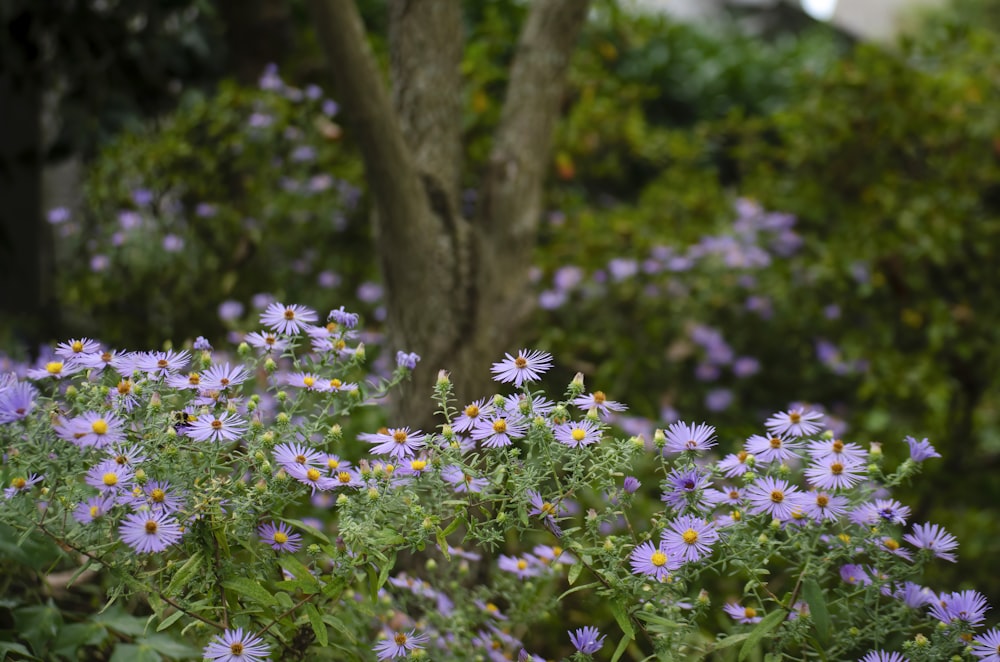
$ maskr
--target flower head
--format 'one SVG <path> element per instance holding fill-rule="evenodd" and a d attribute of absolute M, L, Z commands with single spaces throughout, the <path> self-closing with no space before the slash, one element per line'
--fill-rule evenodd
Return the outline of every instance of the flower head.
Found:
<path fill-rule="evenodd" d="M 595 627 L 584 627 L 576 630 L 568 632 L 572 644 L 580 653 L 587 654 L 592 654 L 597 652 L 603 647 L 606 636 L 600 634 L 599 630 Z"/>
<path fill-rule="evenodd" d="M 416 635 L 414 629 L 406 633 L 399 631 L 392 632 L 390 637 L 377 643 L 373 650 L 377 655 L 377 660 L 385 660 L 397 657 L 404 657 L 408 656 L 410 651 L 423 648 L 423 644 L 429 640 L 429 635 L 425 634 Z"/>
<path fill-rule="evenodd" d="M 1000 629 L 993 628 L 977 636 L 973 641 L 973 647 L 972 654 L 976 657 L 981 659 L 985 662 L 1000 662 Z"/>
<path fill-rule="evenodd" d="M 35 399 L 38 394 L 37 388 L 27 383 L 17 382 L 0 392 L 0 424 L 12 422 L 26 418 L 35 407 Z"/>
<path fill-rule="evenodd" d="M 210 413 L 201 415 L 185 429 L 186 436 L 198 441 L 211 441 L 215 442 L 232 441 L 239 439 L 248 429 L 248 424 L 233 412 L 225 412 L 220 415 Z"/>
<path fill-rule="evenodd" d="M 956 562 L 956 555 L 951 552 L 959 545 L 957 539 L 937 524 L 918 524 L 913 527 L 912 532 L 904 535 L 903 539 L 918 548 L 930 550 L 937 557 L 952 562 Z"/>
<path fill-rule="evenodd" d="M 705 451 L 716 445 L 714 427 L 703 423 L 696 425 L 677 421 L 670 425 L 666 432 L 666 443 L 664 447 L 664 453 L 679 453 L 685 451 Z"/>
<path fill-rule="evenodd" d="M 498 567 L 502 570 L 513 573 L 522 580 L 531 577 L 540 575 L 545 566 L 538 559 L 531 554 L 523 554 L 523 556 L 515 557 L 504 555 L 500 555 L 498 562 Z"/>
<path fill-rule="evenodd" d="M 858 661 L 861 662 L 908 662 L 908 659 L 904 657 L 899 652 L 889 652 L 880 650 L 878 651 L 870 651 Z"/>
<path fill-rule="evenodd" d="M 799 407 L 795 407 L 783 412 L 776 413 L 766 420 L 765 425 L 770 434 L 779 436 L 788 435 L 794 437 L 798 437 L 810 435 L 819 431 L 821 427 L 818 423 L 824 417 L 821 413 L 814 411 L 807 411 Z"/>
<path fill-rule="evenodd" d="M 669 555 L 683 562 L 693 562 L 712 554 L 711 545 L 717 541 L 719 537 L 714 525 L 698 517 L 690 515 L 683 515 L 674 520 L 663 533 L 661 537 L 664 548 Z"/>
<path fill-rule="evenodd" d="M 312 325 L 319 319 L 316 312 L 304 306 L 294 304 L 286 306 L 278 302 L 270 303 L 260 317 L 260 323 L 279 333 L 290 335 L 295 335 L 303 331 L 307 325 Z"/>
<path fill-rule="evenodd" d="M 384 433 L 366 433 L 358 436 L 359 439 L 376 445 L 371 449 L 372 453 L 378 455 L 387 455 L 399 459 L 410 457 L 426 445 L 426 435 L 419 430 L 411 432 L 409 427 L 402 428 L 390 428 Z"/>
<path fill-rule="evenodd" d="M 267 354 L 272 353 L 279 354 L 287 348 L 288 344 L 288 340 L 279 337 L 274 333 L 266 332 L 253 332 L 246 335 L 245 339 L 248 344 L 258 350 L 263 354 Z"/>
<path fill-rule="evenodd" d="M 221 634 L 215 636 L 203 650 L 203 657 L 214 662 L 264 662 L 270 653 L 270 649 L 260 637 L 249 632 L 244 633 L 242 627 L 234 630 L 227 629 Z"/>
<path fill-rule="evenodd" d="M 493 380 L 504 383 L 512 383 L 519 388 L 523 383 L 538 380 L 542 374 L 552 367 L 552 358 L 550 354 L 537 350 L 531 350 L 521 349 L 516 357 L 506 354 L 505 360 L 493 364 L 491 371 L 495 376 Z"/>
<path fill-rule="evenodd" d="M 585 420 L 567 422 L 557 425 L 554 430 L 554 434 L 555 440 L 572 448 L 577 448 L 590 445 L 601 441 L 602 432 L 600 426 L 592 420 L 584 419 Z"/>
<path fill-rule="evenodd" d="M 489 417 L 478 419 L 470 434 L 473 439 L 480 442 L 484 448 L 497 448 L 511 445 L 513 440 L 523 438 L 527 433 L 528 425 L 520 416 L 510 416 L 504 413 L 493 413 Z"/>
<path fill-rule="evenodd" d="M 29 476 L 16 476 L 12 478 L 9 486 L 4 491 L 4 495 L 5 499 L 9 499 L 18 494 L 29 491 L 32 486 L 42 481 L 44 477 L 36 474 L 32 474 Z"/>
<path fill-rule="evenodd" d="M 858 484 L 864 478 L 865 466 L 859 461 L 843 460 L 829 457 L 823 460 L 816 461 L 806 469 L 805 474 L 810 484 L 818 488 L 826 490 L 848 489 Z"/>
<path fill-rule="evenodd" d="M 489 480 L 485 478 L 478 478 L 465 471 L 460 467 L 456 465 L 448 465 L 441 470 L 441 478 L 446 482 L 454 486 L 455 493 L 481 493 L 489 484 Z"/>
<path fill-rule="evenodd" d="M 137 552 L 142 553 L 162 552 L 168 547 L 177 543 L 183 535 L 176 519 L 170 513 L 147 511 L 127 515 L 122 522 L 119 533 L 123 541 Z"/>
<path fill-rule="evenodd" d="M 668 576 L 671 571 L 679 568 L 681 564 L 680 560 L 668 552 L 662 540 L 658 544 L 648 541 L 637 546 L 630 555 L 630 563 L 633 574 L 647 575 L 658 581 Z"/>
<path fill-rule="evenodd" d="M 743 446 L 746 452 L 754 455 L 757 461 L 764 463 L 779 462 L 786 462 L 796 457 L 795 451 L 801 448 L 801 443 L 790 440 L 778 435 L 771 435 L 767 437 L 759 435 L 751 435 Z"/>
<path fill-rule="evenodd" d="M 601 416 L 606 416 L 613 412 L 619 412 L 627 410 L 627 406 L 621 403 L 607 399 L 607 397 L 603 391 L 594 391 L 596 392 L 578 396 L 572 400 L 572 404 L 585 411 L 595 408 Z"/>
<path fill-rule="evenodd" d="M 734 602 L 729 602 L 722 608 L 728 615 L 739 623 L 748 624 L 757 623 L 761 621 L 763 617 L 757 610 L 751 607 L 746 607 Z"/>
<path fill-rule="evenodd" d="M 754 514 L 766 513 L 772 517 L 781 521 L 786 521 L 790 519 L 793 513 L 801 504 L 801 494 L 796 486 L 790 485 L 787 481 L 766 476 L 751 485 L 745 490 L 750 512 Z"/>
<path fill-rule="evenodd" d="M 913 436 L 905 436 L 904 441 L 909 445 L 910 455 L 910 459 L 916 462 L 921 462 L 927 459 L 934 458 L 940 458 L 941 456 L 929 442 L 927 438 L 917 441 Z"/>
<path fill-rule="evenodd" d="M 972 627 L 979 627 L 985 619 L 985 613 L 990 607 L 985 597 L 977 591 L 971 590 L 963 590 L 965 591 L 940 594 L 936 600 L 930 603 L 930 614 L 943 623 L 950 624 L 960 623 Z"/>
<path fill-rule="evenodd" d="M 292 532 L 291 528 L 285 522 L 269 522 L 259 527 L 258 532 L 262 543 L 270 545 L 275 551 L 293 552 L 297 551 L 301 546 L 301 535 L 297 533 Z"/>
<path fill-rule="evenodd" d="M 110 495 L 97 495 L 77 505 L 74 511 L 73 516 L 76 521 L 82 524 L 88 524 L 104 516 L 115 504 L 115 498 Z"/>

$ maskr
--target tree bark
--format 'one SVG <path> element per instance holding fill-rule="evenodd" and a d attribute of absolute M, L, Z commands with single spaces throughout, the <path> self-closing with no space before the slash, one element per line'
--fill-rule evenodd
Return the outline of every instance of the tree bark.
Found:
<path fill-rule="evenodd" d="M 458 0 L 391 0 L 390 13 L 394 108 L 368 46 L 356 6 L 342 0 L 311 0 L 317 27 L 350 128 L 360 146 L 376 209 L 376 247 L 387 289 L 388 348 L 415 351 L 423 357 L 412 380 L 394 399 L 390 424 L 428 426 L 434 408 L 429 399 L 437 370 L 451 370 L 460 404 L 489 390 L 489 364 L 508 350 L 532 305 L 528 281 L 541 209 L 544 178 L 550 158 L 551 138 L 563 96 L 570 55 L 589 8 L 589 0 L 537 0 L 532 6 L 518 42 L 495 143 L 481 186 L 481 206 L 475 219 L 463 219 L 458 210 L 461 167 L 461 107 L 460 65 L 463 42 Z"/>

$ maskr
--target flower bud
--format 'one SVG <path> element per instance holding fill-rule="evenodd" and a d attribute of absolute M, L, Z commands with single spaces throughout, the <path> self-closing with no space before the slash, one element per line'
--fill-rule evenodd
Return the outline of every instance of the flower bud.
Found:
<path fill-rule="evenodd" d="M 494 407 L 502 411 L 505 407 L 505 399 L 502 395 L 496 394 L 493 399 L 493 403 Z"/>
<path fill-rule="evenodd" d="M 443 424 L 441 428 L 441 435 L 447 440 L 451 440 L 454 436 L 454 432 L 452 426 L 447 424 Z"/>
<path fill-rule="evenodd" d="M 154 392 L 151 396 L 148 405 L 149 409 L 153 411 L 159 411 L 162 407 L 162 400 L 159 392 Z"/>
<path fill-rule="evenodd" d="M 758 538 L 758 543 L 762 544 L 762 545 L 767 543 L 769 541 L 769 537 L 765 534 L 760 534 Z"/>
<path fill-rule="evenodd" d="M 439 370 L 436 383 L 438 387 L 442 387 L 450 385 L 450 374 L 447 370 Z"/>
<path fill-rule="evenodd" d="M 146 483 L 147 479 L 147 475 L 143 469 L 137 469 L 134 474 L 134 480 L 141 485 Z"/>
<path fill-rule="evenodd" d="M 240 342 L 237 348 L 237 352 L 239 356 L 245 358 L 249 357 L 251 353 L 251 349 L 248 343 L 244 341 L 245 342 Z"/>
<path fill-rule="evenodd" d="M 434 571 L 437 567 L 437 563 L 434 558 L 430 558 L 426 561 L 425 566 L 428 571 Z"/>
<path fill-rule="evenodd" d="M 870 447 L 869 454 L 872 459 L 876 461 L 881 459 L 883 454 L 882 451 L 882 444 L 878 442 L 871 442 Z"/>
<path fill-rule="evenodd" d="M 663 449 L 666 443 L 666 438 L 664 433 L 662 429 L 656 429 L 654 432 L 654 437 L 653 442 L 655 447 L 659 449 Z"/>
<path fill-rule="evenodd" d="M 263 480 L 260 480 L 255 483 L 254 487 L 255 491 L 261 494 L 265 494 L 268 490 L 267 482 Z"/>
<path fill-rule="evenodd" d="M 74 385 L 69 385 L 66 389 L 65 393 L 65 397 L 69 400 L 75 400 L 78 395 L 78 390 Z"/>
<path fill-rule="evenodd" d="M 595 407 L 590 407 L 587 412 L 586 418 L 595 422 L 600 420 L 598 409 Z"/>
<path fill-rule="evenodd" d="M 290 419 L 289 415 L 285 412 L 281 412 L 276 415 L 275 421 L 276 425 L 281 426 L 288 426 Z"/>
<path fill-rule="evenodd" d="M 570 384 L 570 389 L 576 390 L 583 391 L 585 387 L 584 382 L 584 376 L 582 372 L 577 372 L 574 376 Z"/>
<path fill-rule="evenodd" d="M 355 359 L 360 362 L 364 361 L 366 357 L 366 353 L 364 343 L 359 343 L 355 350 L 354 355 Z"/>
<path fill-rule="evenodd" d="M 288 395 L 286 391 L 280 390 L 275 394 L 276 400 L 280 403 L 286 402 Z"/>
<path fill-rule="evenodd" d="M 507 517 L 506 512 L 502 511 L 497 514 L 496 518 L 495 518 L 498 523 L 502 523 L 506 521 Z"/>
<path fill-rule="evenodd" d="M 334 424 L 330 426 L 327 434 L 329 438 L 333 441 L 340 441 L 342 438 L 342 427 L 338 424 Z"/>
<path fill-rule="evenodd" d="M 832 430 L 826 430 L 822 433 L 821 438 L 825 440 L 831 440 L 834 438 L 834 434 Z"/>
<path fill-rule="evenodd" d="M 646 445 L 645 438 L 641 435 L 635 435 L 630 438 L 629 441 L 633 446 L 641 450 L 645 449 Z"/>
<path fill-rule="evenodd" d="M 277 365 L 273 358 L 269 356 L 265 359 L 264 364 L 264 368 L 267 373 L 270 374 L 275 372 L 277 368 Z"/>
<path fill-rule="evenodd" d="M 340 506 L 346 505 L 349 501 L 349 497 L 346 494 L 342 493 L 338 495 L 336 500 L 336 504 Z"/>

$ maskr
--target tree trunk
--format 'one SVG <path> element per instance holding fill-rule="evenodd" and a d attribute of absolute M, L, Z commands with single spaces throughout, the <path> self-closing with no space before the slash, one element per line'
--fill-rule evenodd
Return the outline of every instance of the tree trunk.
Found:
<path fill-rule="evenodd" d="M 360 145 L 376 209 L 376 247 L 387 289 L 388 349 L 414 351 L 423 357 L 411 381 L 394 399 L 390 424 L 426 427 L 435 408 L 429 400 L 437 371 L 450 370 L 461 404 L 490 390 L 489 365 L 508 351 L 533 304 L 528 287 L 553 129 L 563 95 L 570 55 L 590 4 L 585 0 L 538 0 L 532 5 L 516 50 L 495 143 L 481 185 L 479 215 L 465 220 L 459 212 L 462 105 L 460 67 L 463 42 L 460 3 L 437 0 L 391 0 L 392 105 L 366 40 L 355 4 L 338 0 L 311 0 L 317 26 L 352 133 Z"/>

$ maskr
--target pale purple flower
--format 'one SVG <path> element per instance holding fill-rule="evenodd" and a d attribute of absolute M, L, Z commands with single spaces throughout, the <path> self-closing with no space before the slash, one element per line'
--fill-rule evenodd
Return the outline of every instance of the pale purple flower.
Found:
<path fill-rule="evenodd" d="M 621 403 L 608 399 L 603 391 L 594 391 L 596 392 L 578 396 L 572 400 L 572 404 L 585 411 L 596 408 L 599 414 L 603 416 L 607 416 L 612 412 L 619 412 L 627 410 L 627 406 Z"/>
<path fill-rule="evenodd" d="M 485 418 L 480 417 L 470 432 L 470 436 L 475 440 L 481 442 L 482 447 L 491 448 L 497 448 L 511 445 L 513 440 L 522 438 L 527 434 L 528 424 L 519 417 L 512 417 L 498 413 L 494 413 Z"/>
<path fill-rule="evenodd" d="M 821 491 L 807 493 L 802 498 L 802 506 L 806 515 L 818 522 L 826 520 L 836 521 L 845 513 L 849 502 L 846 497 L 838 495 L 830 495 Z"/>
<path fill-rule="evenodd" d="M 678 453 L 686 451 L 705 451 L 716 445 L 714 427 L 703 423 L 696 425 L 677 421 L 669 426 L 666 432 L 666 441 L 663 451 L 665 453 Z"/>
<path fill-rule="evenodd" d="M 834 459 L 843 462 L 860 462 L 866 459 L 867 453 L 862 447 L 854 443 L 846 443 L 839 439 L 833 439 L 831 440 L 823 440 L 810 442 L 808 446 L 808 453 L 814 461 L 824 461 L 828 459 Z"/>
<path fill-rule="evenodd" d="M 400 459 L 413 456 L 426 445 L 426 435 L 419 431 L 411 432 L 409 427 L 403 428 L 389 428 L 386 433 L 364 433 L 358 435 L 358 439 L 368 443 L 377 444 L 370 450 L 374 455 L 387 455 Z"/>
<path fill-rule="evenodd" d="M 512 383 L 519 388 L 523 383 L 539 380 L 542 374 L 552 367 L 552 356 L 545 351 L 521 349 L 516 357 L 506 354 L 505 360 L 493 364 L 491 371 L 494 375 L 494 381 L 505 383 Z"/>
<path fill-rule="evenodd" d="M 201 389 L 222 391 L 228 388 L 237 386 L 249 379 L 250 375 L 249 371 L 244 367 L 240 365 L 231 368 L 228 362 L 224 364 L 213 366 L 204 372 L 201 378 Z"/>
<path fill-rule="evenodd" d="M 770 434 L 780 436 L 787 435 L 795 437 L 807 436 L 817 432 L 822 428 L 819 424 L 823 417 L 820 412 L 808 411 L 798 407 L 793 407 L 786 411 L 777 413 L 768 418 L 765 425 Z"/>
<path fill-rule="evenodd" d="M 535 395 L 529 398 L 524 393 L 512 393 L 504 398 L 502 410 L 512 417 L 523 417 L 528 420 L 534 416 L 544 416 L 550 413 L 555 407 L 555 403 L 549 400 L 542 395 Z"/>
<path fill-rule="evenodd" d="M 952 562 L 957 562 L 956 555 L 951 552 L 958 547 L 958 542 L 955 537 L 937 524 L 915 524 L 912 532 L 904 535 L 903 539 L 919 549 L 926 549 L 930 551 L 937 557 Z"/>
<path fill-rule="evenodd" d="M 57 344 L 54 354 L 65 359 L 76 359 L 86 354 L 90 354 L 101 351 L 101 347 L 99 342 L 95 340 L 87 338 L 78 338 Z"/>
<path fill-rule="evenodd" d="M 853 585 L 866 585 L 871 584 L 872 580 L 870 575 L 862 566 L 855 564 L 846 564 L 840 567 L 839 574 L 844 582 Z"/>
<path fill-rule="evenodd" d="M 88 524 L 104 516 L 115 505 L 116 501 L 115 497 L 111 495 L 98 495 L 90 498 L 85 501 L 78 504 L 74 510 L 73 516 L 76 521 L 82 524 Z"/>
<path fill-rule="evenodd" d="M 286 306 L 278 302 L 270 303 L 260 317 L 260 323 L 279 333 L 294 335 L 303 331 L 306 325 L 312 325 L 319 319 L 316 312 L 304 306 L 294 304 Z"/>
<path fill-rule="evenodd" d="M 178 522 L 171 514 L 161 512 L 146 511 L 127 515 L 122 522 L 119 531 L 122 540 L 133 549 L 140 553 L 148 553 L 161 552 L 178 542 L 183 536 Z"/>
<path fill-rule="evenodd" d="M 751 624 L 760 622 L 763 618 L 757 610 L 751 607 L 746 607 L 734 602 L 728 602 L 723 608 L 726 614 L 738 622 L 744 624 Z"/>
<path fill-rule="evenodd" d="M 798 491 L 798 487 L 791 485 L 786 481 L 768 476 L 765 476 L 748 486 L 745 494 L 749 504 L 748 509 L 753 514 L 760 514 L 765 513 L 781 521 L 787 521 L 801 505 L 801 495 Z"/>
<path fill-rule="evenodd" d="M 661 539 L 664 549 L 668 555 L 685 563 L 699 560 L 712 554 L 711 546 L 717 541 L 719 537 L 714 525 L 698 517 L 689 515 L 683 515 L 671 522 L 662 534 Z"/>
<path fill-rule="evenodd" d="M 658 581 L 663 580 L 671 571 L 680 567 L 682 560 L 670 554 L 666 548 L 665 544 L 662 540 L 655 544 L 651 540 L 637 546 L 630 555 L 630 563 L 633 574 L 647 575 Z"/>
<path fill-rule="evenodd" d="M 480 417 L 485 417 L 493 412 L 493 406 L 492 401 L 484 397 L 469 404 L 462 410 L 460 414 L 452 423 L 452 429 L 456 432 L 460 433 L 470 431 L 476 424 Z"/>
<path fill-rule="evenodd" d="M 396 358 L 397 367 L 404 368 L 411 370 L 415 369 L 417 363 L 420 359 L 419 355 L 412 352 L 408 353 L 401 351 L 397 351 Z"/>
<path fill-rule="evenodd" d="M 184 240 L 180 236 L 171 233 L 164 236 L 162 242 L 163 250 L 169 253 L 178 252 L 182 250 L 184 246 Z"/>
<path fill-rule="evenodd" d="M 295 467 L 306 467 L 319 466 L 324 463 L 324 454 L 319 451 L 300 444 L 286 442 L 276 445 L 273 451 L 276 462 L 288 469 Z"/>
<path fill-rule="evenodd" d="M 636 477 L 630 476 L 626 476 L 623 482 L 623 489 L 626 493 L 631 494 L 635 493 L 641 486 L 640 481 Z"/>
<path fill-rule="evenodd" d="M 875 501 L 862 504 L 850 513 L 849 517 L 852 522 L 862 525 L 875 526 L 881 523 L 889 523 L 897 525 L 905 525 L 906 521 L 910 514 L 910 508 L 892 499 L 876 499 Z"/>
<path fill-rule="evenodd" d="M 704 399 L 704 404 L 707 410 L 714 412 L 718 412 L 723 411 L 731 405 L 734 399 L 734 395 L 731 389 L 725 388 L 716 388 L 707 392 Z"/>
<path fill-rule="evenodd" d="M 248 632 L 244 633 L 241 627 L 234 630 L 228 629 L 221 634 L 215 636 L 203 650 L 203 657 L 214 662 L 266 662 L 270 653 L 270 649 L 259 636 Z"/>
<path fill-rule="evenodd" d="M 16 476 L 12 478 L 9 486 L 4 491 L 4 499 L 10 499 L 18 494 L 24 493 L 30 490 L 32 486 L 42 481 L 45 477 L 34 473 L 27 477 L 23 476 Z"/>
<path fill-rule="evenodd" d="M 453 485 L 455 493 L 481 493 L 489 484 L 488 479 L 475 477 L 465 471 L 460 467 L 456 465 L 448 465 L 441 470 L 441 478 L 446 482 Z"/>
<path fill-rule="evenodd" d="M 87 412 L 63 423 L 55 425 L 54 429 L 60 437 L 76 445 L 81 448 L 92 447 L 100 449 L 120 441 L 124 439 L 124 422 L 113 413 Z"/>
<path fill-rule="evenodd" d="M 910 453 L 910 459 L 916 462 L 921 462 L 927 459 L 934 458 L 940 458 L 941 456 L 930 443 L 927 438 L 917 441 L 913 436 L 905 436 L 904 441 L 909 445 Z"/>
<path fill-rule="evenodd" d="M 65 207 L 56 207 L 49 210 L 47 214 L 47 222 L 53 225 L 58 225 L 68 221 L 71 215 L 69 209 Z"/>
<path fill-rule="evenodd" d="M 248 430 L 248 424 L 236 414 L 231 412 L 225 412 L 220 415 L 209 413 L 200 415 L 196 420 L 188 425 L 185 431 L 185 435 L 197 441 L 211 441 L 216 442 L 237 440 Z"/>
<path fill-rule="evenodd" d="M 751 469 L 747 463 L 751 456 L 746 450 L 742 450 L 738 453 L 734 454 L 730 454 L 717 463 L 717 468 L 725 476 L 729 478 L 734 478 L 742 475 Z"/>
<path fill-rule="evenodd" d="M 377 643 L 373 649 L 377 656 L 378 661 L 385 660 L 397 657 L 408 657 L 411 650 L 422 649 L 424 644 L 429 640 L 429 635 L 425 634 L 416 635 L 414 629 L 406 633 L 399 631 L 391 632 L 391 637 Z"/>
<path fill-rule="evenodd" d="M 33 386 L 25 382 L 18 382 L 0 392 L 0 424 L 8 423 L 26 418 L 35 407 L 35 400 L 39 391 Z"/>
<path fill-rule="evenodd" d="M 756 461 L 761 463 L 786 462 L 797 457 L 796 451 L 802 448 L 801 442 L 796 442 L 778 435 L 771 435 L 767 437 L 755 434 L 748 438 L 744 445 L 745 451 L 754 455 Z"/>
<path fill-rule="evenodd" d="M 990 607 L 984 595 L 974 590 L 965 590 L 960 592 L 944 593 L 938 595 L 937 599 L 930 603 L 930 615 L 945 624 L 961 623 L 974 628 L 981 626 L 985 619 L 985 613 Z"/>
<path fill-rule="evenodd" d="M 858 662 L 909 662 L 909 660 L 897 652 L 889 652 L 881 650 L 876 651 L 871 651 L 865 654 Z"/>
<path fill-rule="evenodd" d="M 599 630 L 595 627 L 585 627 L 572 631 L 568 631 L 571 642 L 576 649 L 581 653 L 588 655 L 595 653 L 603 647 L 606 636 L 600 634 Z"/>
<path fill-rule="evenodd" d="M 860 462 L 830 458 L 812 463 L 805 471 L 808 481 L 812 486 L 827 490 L 849 489 L 862 481 L 865 475 L 865 466 Z"/>
<path fill-rule="evenodd" d="M 289 552 L 296 552 L 301 546 L 301 535 L 292 531 L 289 525 L 283 522 L 269 522 L 260 526 L 258 530 L 258 534 L 261 538 L 261 542 L 270 546 L 276 551 Z"/>
<path fill-rule="evenodd" d="M 38 368 L 30 368 L 26 370 L 26 376 L 31 379 L 38 380 L 49 378 L 57 379 L 62 379 L 70 376 L 80 371 L 82 367 L 74 361 L 48 361 Z"/>
<path fill-rule="evenodd" d="M 717 493 L 710 489 L 711 479 L 710 475 L 701 469 L 695 467 L 690 469 L 674 468 L 667 477 L 665 490 L 661 497 L 662 501 L 679 510 L 689 507 L 695 510 L 703 510 L 714 506 L 717 501 Z"/>
<path fill-rule="evenodd" d="M 327 491 L 333 489 L 342 485 L 338 478 L 332 478 L 324 474 L 320 469 L 307 465 L 290 465 L 285 467 L 288 474 L 300 482 L 310 487 L 312 495 L 317 491 Z"/>
<path fill-rule="evenodd" d="M 936 595 L 928 588 L 912 582 L 908 581 L 898 585 L 892 595 L 898 599 L 911 609 L 918 609 L 936 600 Z"/>
<path fill-rule="evenodd" d="M 150 378 L 166 377 L 177 372 L 185 367 L 190 362 L 190 353 L 186 350 L 179 351 L 167 350 L 168 351 L 141 353 L 135 357 L 137 370 L 146 372 Z"/>
<path fill-rule="evenodd" d="M 279 338 L 276 334 L 265 331 L 263 332 L 253 332 L 246 335 L 245 340 L 250 346 L 261 351 L 261 353 L 275 353 L 279 354 L 287 348 L 289 342 L 285 339 Z"/>
<path fill-rule="evenodd" d="M 524 554 L 523 556 L 515 557 L 504 555 L 500 555 L 498 562 L 498 567 L 502 570 L 513 573 L 520 579 L 526 579 L 541 574 L 543 567 L 536 557 L 530 554 Z"/>
<path fill-rule="evenodd" d="M 89 485 L 98 489 L 103 493 L 119 493 L 125 490 L 128 482 L 132 480 L 134 473 L 130 466 L 120 465 L 113 459 L 106 459 L 93 467 L 86 473 L 85 482 Z"/>
<path fill-rule="evenodd" d="M 993 628 L 974 637 L 972 655 L 986 662 L 1000 662 L 1000 628 Z"/>
<path fill-rule="evenodd" d="M 553 430 L 555 440 L 565 445 L 573 448 L 577 448 L 594 444 L 600 441 L 602 437 L 602 430 L 598 424 L 590 420 L 585 419 L 577 422 L 567 422 L 557 425 Z"/>

